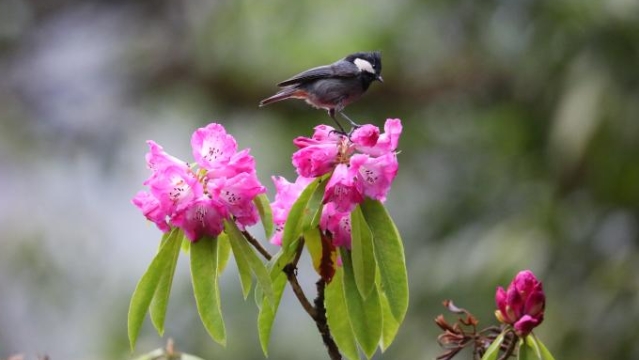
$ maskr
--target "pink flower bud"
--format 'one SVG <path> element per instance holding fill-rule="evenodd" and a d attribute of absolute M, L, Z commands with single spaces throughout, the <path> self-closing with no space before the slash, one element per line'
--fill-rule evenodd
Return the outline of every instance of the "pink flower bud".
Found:
<path fill-rule="evenodd" d="M 537 326 L 543 321 L 544 310 L 545 306 L 545 295 L 541 284 L 530 270 L 524 270 L 517 274 L 506 290 L 498 286 L 495 297 L 496 303 L 498 309 L 495 313 L 498 320 L 503 323 L 512 325 L 517 335 L 521 337 L 525 337 Z"/>

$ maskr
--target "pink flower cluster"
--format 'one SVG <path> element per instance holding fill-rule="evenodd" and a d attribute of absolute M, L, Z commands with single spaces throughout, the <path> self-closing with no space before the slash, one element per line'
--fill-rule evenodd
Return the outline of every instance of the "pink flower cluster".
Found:
<path fill-rule="evenodd" d="M 192 136 L 191 142 L 193 155 L 199 168 L 192 167 L 185 162 L 166 153 L 161 146 L 152 141 L 148 141 L 150 149 L 146 156 L 147 166 L 153 173 L 143 184 L 149 187 L 149 192 L 141 191 L 132 199 L 133 204 L 139 208 L 147 219 L 155 223 L 160 230 L 168 232 L 172 225 L 181 228 L 192 243 L 204 236 L 216 236 L 223 232 L 223 219 L 234 219 L 241 228 L 257 223 L 259 216 L 257 209 L 253 202 L 255 196 L 266 192 L 266 188 L 262 186 L 256 176 L 254 159 L 247 149 L 237 152 L 237 142 L 221 125 L 213 123 L 203 128 L 197 129 Z"/>
<path fill-rule="evenodd" d="M 543 291 L 542 284 L 530 270 L 525 270 L 518 273 L 505 291 L 502 287 L 498 287 L 496 294 L 496 302 L 498 309 L 495 313 L 498 320 L 503 323 L 512 325 L 516 333 L 520 337 L 525 337 L 537 326 L 543 321 L 545 305 L 545 295 Z"/>
<path fill-rule="evenodd" d="M 331 234 L 335 245 L 350 247 L 350 212 L 367 197 L 378 200 L 384 201 L 398 170 L 398 165 L 395 151 L 402 131 L 401 121 L 397 119 L 387 119 L 384 128 L 384 133 L 380 133 L 380 129 L 372 125 L 364 125 L 354 130 L 350 137 L 336 132 L 334 128 L 324 125 L 317 126 L 312 137 L 297 137 L 293 143 L 300 149 L 293 154 L 292 161 L 299 176 L 293 184 L 281 177 L 273 177 L 276 187 L 276 198 L 272 205 L 276 232 L 271 242 L 280 245 L 283 227 L 292 205 L 306 186 L 316 177 L 333 172 L 326 186 L 323 199 L 324 207 L 320 224 L 322 230 Z"/>

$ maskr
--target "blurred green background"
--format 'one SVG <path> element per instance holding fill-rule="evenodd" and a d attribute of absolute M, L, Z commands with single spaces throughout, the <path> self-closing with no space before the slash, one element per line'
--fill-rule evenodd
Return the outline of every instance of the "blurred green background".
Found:
<path fill-rule="evenodd" d="M 21 352 L 29 360 L 46 353 L 54 360 L 131 359 L 126 338 L 126 311 L 133 288 L 154 254 L 160 235 L 129 202 L 148 175 L 144 161 L 147 139 L 155 139 L 174 155 L 189 160 L 192 130 L 213 121 L 221 122 L 256 158 L 260 178 L 273 195 L 272 175 L 295 176 L 290 160 L 293 136 L 310 135 L 313 126 L 330 121 L 326 114 L 295 100 L 258 109 L 259 100 L 274 93 L 276 83 L 306 68 L 329 63 L 358 50 L 382 50 L 384 84 L 374 83 L 364 97 L 346 111 L 356 121 L 381 125 L 387 117 L 403 119 L 399 173 L 387 203 L 405 241 L 411 293 L 409 313 L 394 344 L 379 359 L 431 359 L 439 353 L 433 319 L 444 310 L 440 302 L 447 298 L 477 314 L 483 326 L 493 323 L 495 286 L 506 286 L 518 270 L 530 268 L 543 280 L 547 295 L 546 320 L 536 332 L 558 359 L 639 359 L 639 2 L 632 0 L 474 1 L 470 0 L 246 1 L 158 1 L 0 0 L 0 360 Z M 209 359 L 261 359 L 253 301 L 243 301 L 236 272 L 228 270 L 222 278 L 223 309 L 230 339 L 225 349 L 209 340 L 194 310 L 186 257 L 180 262 L 169 309 L 166 336 L 162 339 L 146 323 L 134 356 L 161 346 L 171 336 L 179 349 Z M 326 359 L 321 340 L 313 324 L 287 289 L 275 326 L 269 358 L 275 359 Z M 302 266 L 301 280 L 311 294 L 315 275 Z"/>

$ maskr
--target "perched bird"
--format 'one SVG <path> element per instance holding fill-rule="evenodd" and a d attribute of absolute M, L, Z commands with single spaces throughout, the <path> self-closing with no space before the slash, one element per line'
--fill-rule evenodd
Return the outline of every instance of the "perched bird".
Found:
<path fill-rule="evenodd" d="M 276 94 L 261 101 L 259 107 L 290 98 L 303 99 L 313 107 L 327 110 L 329 115 L 344 133 L 344 129 L 335 117 L 335 112 L 339 113 L 355 127 L 360 126 L 343 113 L 344 108 L 361 97 L 373 81 L 383 82 L 381 75 L 382 65 L 380 52 L 358 52 L 350 55 L 332 64 L 313 68 L 305 71 L 277 84 L 281 89 Z"/>

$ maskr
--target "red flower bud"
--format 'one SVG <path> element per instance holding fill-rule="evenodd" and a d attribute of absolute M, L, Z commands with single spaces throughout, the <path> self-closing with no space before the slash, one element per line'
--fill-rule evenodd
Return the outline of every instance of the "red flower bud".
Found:
<path fill-rule="evenodd" d="M 524 270 L 517 274 L 506 290 L 501 287 L 497 288 L 495 299 L 498 310 L 496 310 L 495 315 L 500 322 L 507 324 L 512 325 L 517 335 L 521 337 L 525 337 L 537 326 L 543 321 L 544 310 L 545 306 L 545 296 L 541 282 L 537 280 L 533 273 L 529 270 Z"/>

